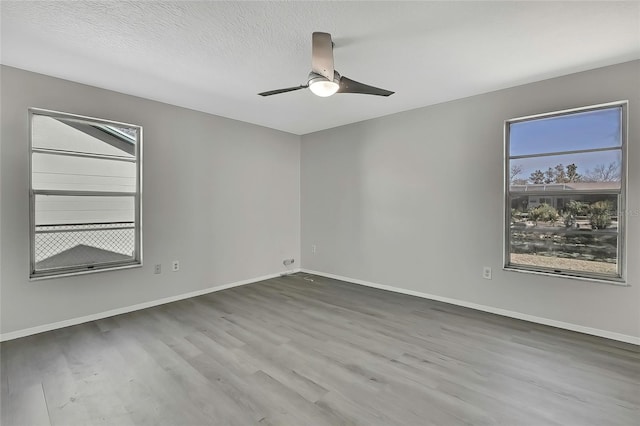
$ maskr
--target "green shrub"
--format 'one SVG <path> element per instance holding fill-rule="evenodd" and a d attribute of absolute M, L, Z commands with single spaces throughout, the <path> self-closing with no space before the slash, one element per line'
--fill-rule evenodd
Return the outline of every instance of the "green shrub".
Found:
<path fill-rule="evenodd" d="M 575 216 L 584 215 L 587 213 L 588 209 L 588 205 L 582 202 L 574 200 L 570 200 L 565 206 L 565 211 Z"/>
<path fill-rule="evenodd" d="M 589 220 L 591 225 L 593 229 L 606 229 L 612 222 L 611 218 L 613 207 L 611 201 L 607 200 L 602 200 L 594 203 L 589 206 Z"/>
<path fill-rule="evenodd" d="M 536 207 L 529 210 L 529 218 L 537 223 L 538 221 L 554 223 L 559 219 L 559 214 L 555 208 L 545 203 L 543 203 Z"/>
<path fill-rule="evenodd" d="M 565 205 L 564 210 L 563 219 L 566 227 L 571 227 L 576 224 L 577 216 L 586 214 L 588 209 L 588 205 L 579 201 L 571 200 Z"/>

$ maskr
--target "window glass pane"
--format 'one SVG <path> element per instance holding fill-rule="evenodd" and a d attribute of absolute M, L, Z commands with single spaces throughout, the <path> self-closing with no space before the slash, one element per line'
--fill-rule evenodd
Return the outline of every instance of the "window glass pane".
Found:
<path fill-rule="evenodd" d="M 135 255 L 135 228 L 133 223 L 119 223 L 115 224 L 73 225 L 60 225 L 36 226 L 35 233 L 35 271 L 47 270 L 84 265 L 92 265 L 133 260 Z"/>
<path fill-rule="evenodd" d="M 510 264 L 546 268 L 559 271 L 569 271 L 605 274 L 615 276 L 617 272 L 617 244 L 618 234 L 613 230 L 596 231 L 587 233 L 577 231 L 557 232 L 541 229 L 511 228 L 510 255 Z"/>
<path fill-rule="evenodd" d="M 136 164 L 133 162 L 50 154 L 40 153 L 32 153 L 32 185 L 35 190 L 65 190 L 88 191 L 128 192 L 136 192 Z"/>
<path fill-rule="evenodd" d="M 135 212 L 135 196 L 129 196 L 118 197 L 112 196 L 69 196 L 47 195 L 35 195 L 35 225 L 84 224 L 126 222 L 134 222 Z"/>
<path fill-rule="evenodd" d="M 565 184 L 566 189 L 579 190 L 620 189 L 622 152 L 619 148 L 609 151 L 535 157 L 509 160 L 510 174 L 510 185 L 513 190 L 534 190 L 538 186 L 544 184 Z"/>
<path fill-rule="evenodd" d="M 621 119 L 622 107 L 613 107 L 598 110 L 519 122 L 511 123 L 509 127 L 509 140 L 510 156 L 516 156 L 552 152 L 570 151 L 621 146 Z"/>
<path fill-rule="evenodd" d="M 518 195 L 510 198 L 511 217 L 510 224 L 510 260 L 511 264 L 575 271 L 616 275 L 617 271 L 618 224 L 618 196 L 609 194 L 556 194 L 547 196 Z"/>
<path fill-rule="evenodd" d="M 116 135 L 120 137 L 124 137 L 131 140 L 134 144 L 137 136 L 137 130 L 133 128 L 128 127 L 124 127 L 112 125 L 104 125 L 106 126 L 101 126 L 101 128 Z"/>
<path fill-rule="evenodd" d="M 536 195 L 518 194 L 510 197 L 511 221 L 511 228 L 558 230 L 563 231 L 572 229 L 587 232 L 595 229 L 600 230 L 617 231 L 619 215 L 618 208 L 618 194 L 572 193 L 563 194 L 555 192 L 548 195 Z"/>
<path fill-rule="evenodd" d="M 622 277 L 624 248 L 621 239 L 624 234 L 624 198 L 625 194 L 623 170 L 626 132 L 622 124 L 627 104 L 622 102 L 615 106 L 540 118 L 533 118 L 518 122 L 507 122 L 507 194 L 505 261 L 506 265 L 519 269 L 619 281 Z"/>
<path fill-rule="evenodd" d="M 93 154 L 118 156 L 129 158 L 135 158 L 135 148 L 136 138 L 132 136 L 138 132 L 136 128 L 127 128 L 126 133 L 122 127 L 111 129 L 107 126 L 96 125 L 86 121 L 39 115 L 32 115 L 32 147 Z"/>
<path fill-rule="evenodd" d="M 140 175 L 142 134 L 139 126 L 83 117 L 32 108 L 30 112 L 31 124 L 31 191 L 30 204 L 32 217 L 31 230 L 31 277 L 36 278 L 88 272 L 141 264 L 140 191 Z"/>

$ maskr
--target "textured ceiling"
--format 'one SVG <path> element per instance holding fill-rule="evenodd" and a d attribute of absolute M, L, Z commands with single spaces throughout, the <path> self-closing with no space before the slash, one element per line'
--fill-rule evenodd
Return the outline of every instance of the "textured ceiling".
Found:
<path fill-rule="evenodd" d="M 227 2 L 149 1 L 131 2 L 1 1 L 1 60 L 3 64 L 295 133 L 303 134 L 388 114 L 561 75 L 640 58 L 640 2 Z M 259 92 L 305 83 L 310 67 L 312 31 L 330 32 L 334 37 L 336 70 L 349 78 L 397 92 L 389 98 L 341 93 L 329 98 L 317 98 L 307 89 L 265 98 L 255 95 Z"/>

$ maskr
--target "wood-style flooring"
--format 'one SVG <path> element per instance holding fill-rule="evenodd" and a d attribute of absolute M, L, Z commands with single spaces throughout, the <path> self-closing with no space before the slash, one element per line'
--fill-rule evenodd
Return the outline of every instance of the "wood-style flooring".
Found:
<path fill-rule="evenodd" d="M 304 274 L 296 274 L 3 343 L 1 347 L 1 379 L 2 425 L 25 425 L 319 425 L 640 425 L 640 355 L 638 347 L 441 303 Z"/>

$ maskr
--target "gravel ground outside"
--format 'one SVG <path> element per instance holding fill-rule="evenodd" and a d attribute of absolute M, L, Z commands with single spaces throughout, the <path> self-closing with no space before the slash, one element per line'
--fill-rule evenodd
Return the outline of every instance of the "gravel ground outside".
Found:
<path fill-rule="evenodd" d="M 617 265 L 612 263 L 563 258 L 525 254 L 519 254 L 511 253 L 511 262 L 515 264 L 546 267 L 559 269 L 598 273 L 615 274 L 617 271 Z"/>

